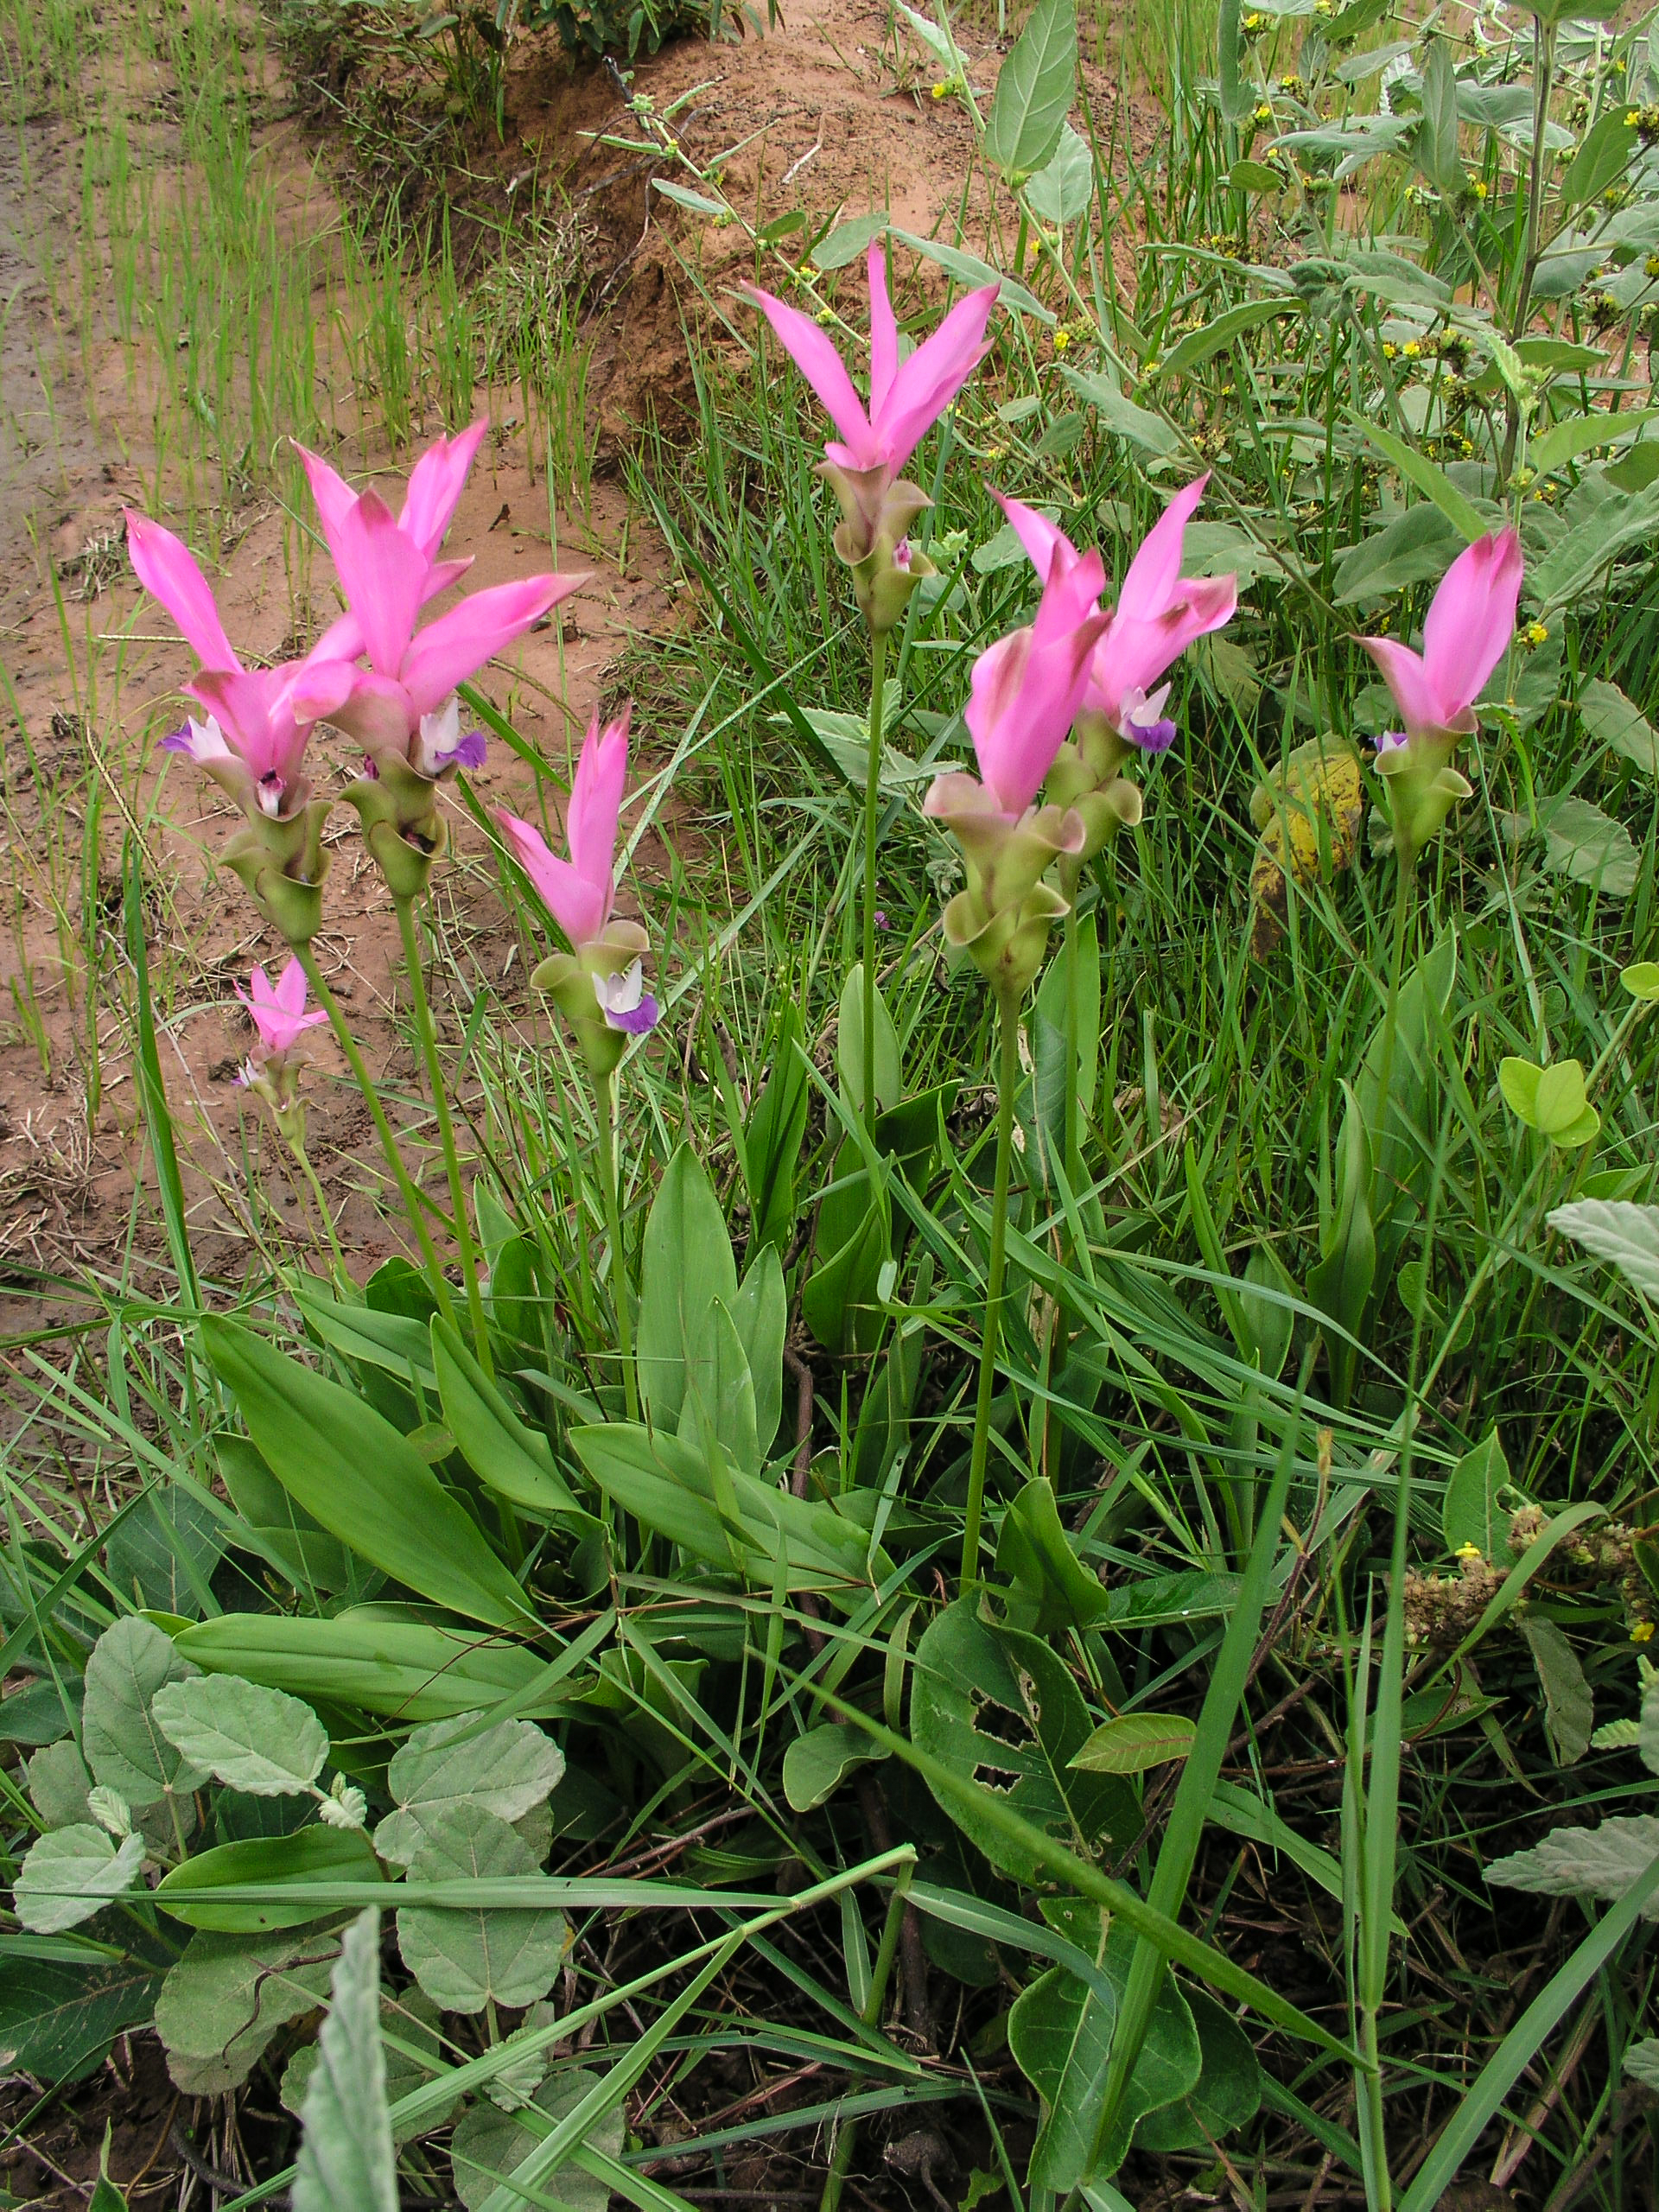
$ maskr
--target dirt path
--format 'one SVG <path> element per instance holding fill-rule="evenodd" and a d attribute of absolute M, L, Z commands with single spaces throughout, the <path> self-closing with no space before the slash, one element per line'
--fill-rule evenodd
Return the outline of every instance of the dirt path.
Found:
<path fill-rule="evenodd" d="M 13 1005 L 0 1045 L 0 1264 L 56 1272 L 112 1262 L 125 1242 L 137 1144 L 118 934 L 120 854 L 126 828 L 143 829 L 154 894 L 149 960 L 162 1002 L 164 1071 L 191 1165 L 190 1206 L 205 1265 L 234 1270 L 247 1233 L 245 1147 L 257 1162 L 280 1154 L 232 1080 L 249 1037 L 232 984 L 280 953 L 214 855 L 232 823 L 213 787 L 153 748 L 181 716 L 177 690 L 191 667 L 166 618 L 140 601 L 120 541 L 122 505 L 145 505 L 180 528 L 146 380 L 98 310 L 84 311 L 70 277 L 80 134 L 62 120 L 30 122 L 0 156 L 0 283 L 11 297 L 1 353 L 10 417 L 0 467 L 0 654 L 10 686 L 5 799 L 14 865 L 13 912 L 0 960 Z M 626 643 L 674 620 L 660 547 L 627 514 L 619 482 L 602 465 L 652 410 L 671 418 L 691 387 L 682 315 L 725 299 L 753 258 L 741 230 L 685 214 L 649 188 L 652 176 L 716 173 L 734 202 L 768 223 L 798 208 L 817 218 L 889 204 L 898 222 L 925 232 L 962 201 L 972 137 L 958 105 L 930 99 L 918 46 L 906 61 L 881 42 L 885 13 L 862 0 L 834 0 L 759 40 L 718 46 L 683 40 L 637 67 L 632 83 L 685 149 L 691 168 L 612 143 L 660 135 L 630 112 L 613 73 L 565 58 L 550 33 L 521 42 L 513 66 L 505 138 L 467 178 L 474 214 L 505 213 L 550 179 L 569 196 L 588 278 L 591 434 L 602 460 L 588 512 L 556 516 L 559 564 L 592 569 L 593 581 L 484 688 L 560 771 Z M 330 616 L 321 563 L 296 571 L 296 525 L 272 493 L 252 486 L 189 533 L 217 586 L 231 636 L 251 655 L 291 652 Z M 493 423 L 449 540 L 476 553 L 472 588 L 548 565 L 552 536 L 539 441 L 514 389 L 479 392 Z M 415 1095 L 391 975 L 391 912 L 343 808 L 328 833 L 336 851 L 321 956 L 387 1084 Z M 313 1150 L 351 1245 L 369 1262 L 391 1247 L 365 1165 L 366 1119 L 327 1043 L 317 1051 Z M 256 143 L 298 221 L 324 226 L 338 216 L 315 173 L 315 143 L 279 88 Z M 454 808 L 457 845 L 468 868 L 450 880 L 480 974 L 499 976 L 509 938 L 476 861 L 481 841 Z M 400 455 L 349 437 L 334 457 L 355 479 L 397 477 Z M 486 803 L 524 795 L 526 772 L 499 747 L 476 783 Z M 85 889 L 83 861 L 96 856 L 97 892 Z"/>

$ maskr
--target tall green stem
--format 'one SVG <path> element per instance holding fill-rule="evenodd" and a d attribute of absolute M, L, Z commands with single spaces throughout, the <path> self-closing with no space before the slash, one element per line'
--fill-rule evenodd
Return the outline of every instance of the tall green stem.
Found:
<path fill-rule="evenodd" d="M 879 2026 L 902 1927 L 912 1868 L 899 1868 L 872 1971 L 869 1988 L 860 2017 L 866 2027 Z M 847 2120 L 838 2130 L 820 2204 L 820 2212 L 836 2212 L 856 2141 L 857 2126 L 855 2120 Z"/>
<path fill-rule="evenodd" d="M 1407 935 L 1415 882 L 1415 855 L 1402 846 L 1396 847 L 1395 895 L 1389 980 L 1378 1070 L 1372 1168 L 1372 1212 L 1375 1218 L 1386 1147 L 1390 1091 L 1396 1048 L 1399 1004 Z"/>
<path fill-rule="evenodd" d="M 990 1250 L 960 1579 L 964 1592 L 976 1582 L 983 1491 L 988 1448 L 989 1420 L 998 1350 L 1005 1265 L 1007 1216 L 1014 1100 L 1018 1080 L 1019 1000 L 1010 992 L 999 996 L 1000 1044 L 996 1147 Z"/>
<path fill-rule="evenodd" d="M 619 1185 L 619 1155 L 620 1088 L 614 1070 L 604 1081 L 599 1103 L 601 1141 L 601 1171 L 611 1255 L 612 1282 L 627 1414 L 630 1422 L 637 1422 L 640 1414 L 632 1344 L 632 1325 L 621 1232 Z"/>
<path fill-rule="evenodd" d="M 290 1143 L 290 1149 L 307 1181 L 322 1232 L 326 1236 L 336 1266 L 343 1274 L 346 1272 L 344 1257 L 326 1198 L 303 1143 Z"/>
<path fill-rule="evenodd" d="M 412 899 L 395 899 L 416 1020 L 444 1155 L 474 1353 L 487 1376 L 493 1373 L 483 1307 L 476 1254 L 472 1237 L 467 1196 L 463 1185 L 454 1128 L 423 977 L 423 963 Z"/>
<path fill-rule="evenodd" d="M 1065 1033 L 1065 1086 L 1063 1103 L 1063 1156 L 1066 1183 L 1075 1199 L 1081 1182 L 1080 1163 L 1078 1084 L 1079 1079 L 1078 994 L 1080 955 L 1075 889 L 1064 920 L 1065 975 L 1066 993 Z"/>
<path fill-rule="evenodd" d="M 1542 210 L 1553 156 L 1545 142 L 1554 67 L 1556 27 L 1538 17 L 1535 21 L 1534 130 L 1529 178 L 1525 249 L 1507 335 L 1512 343 L 1523 337 L 1541 252 Z M 1497 489 L 1501 499 L 1514 462 L 1521 422 L 1521 401 L 1512 391 L 1507 394 L 1505 434 L 1500 454 Z"/>
<path fill-rule="evenodd" d="M 454 1322 L 454 1302 L 425 1218 L 425 1202 L 410 1176 L 377 1091 L 344 1014 L 316 963 L 309 943 L 294 945 L 313 995 L 328 1014 L 332 1027 L 373 1119 L 384 1152 L 426 1262 L 433 1291 L 445 1318 Z"/>
<path fill-rule="evenodd" d="M 887 642 L 885 631 L 872 633 L 872 663 L 868 762 L 864 813 L 863 959 L 863 1094 L 866 1124 L 873 1128 L 876 1111 L 875 1070 L 876 994 L 875 938 L 877 836 L 880 809 L 880 778 L 884 741 L 884 698 Z"/>

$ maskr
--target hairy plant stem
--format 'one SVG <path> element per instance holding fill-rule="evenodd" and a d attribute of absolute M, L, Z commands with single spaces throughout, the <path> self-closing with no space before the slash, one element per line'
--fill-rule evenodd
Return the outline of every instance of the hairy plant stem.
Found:
<path fill-rule="evenodd" d="M 640 1414 L 620 1222 L 619 1172 L 620 1086 L 617 1074 L 613 1070 L 601 1086 L 600 1107 L 601 1180 L 611 1255 L 612 1285 L 628 1421 L 637 1422 Z"/>
<path fill-rule="evenodd" d="M 316 1001 L 323 1007 L 377 1128 L 382 1147 L 427 1265 L 429 1280 L 442 1313 L 454 1323 L 454 1300 L 425 1218 L 425 1202 L 410 1178 L 377 1091 L 344 1014 L 318 965 L 308 942 L 293 945 Z"/>
<path fill-rule="evenodd" d="M 412 899 L 395 899 L 415 1016 L 443 1151 L 474 1353 L 486 1376 L 494 1374 L 479 1281 L 477 1257 L 471 1234 L 467 1195 L 463 1185 L 454 1134 L 423 977 L 423 963 Z"/>
<path fill-rule="evenodd" d="M 860 2016 L 865 2026 L 874 2028 L 880 2024 L 904 1920 L 912 1868 L 907 1865 L 899 1869 L 872 1972 L 869 1990 Z M 836 2212 L 858 2137 L 856 2120 L 848 2120 L 838 2130 L 820 2204 L 820 2212 Z"/>
<path fill-rule="evenodd" d="M 873 632 L 868 765 L 864 812 L 863 953 L 863 1105 L 866 1125 L 873 1128 L 876 1112 L 875 1064 L 876 986 L 875 946 L 876 879 L 875 867 L 880 805 L 880 777 L 883 750 L 884 700 L 887 644 L 886 632 Z"/>
<path fill-rule="evenodd" d="M 1545 143 L 1555 56 L 1556 26 L 1535 19 L 1534 130 L 1529 177 L 1525 253 L 1520 269 L 1516 294 L 1507 334 L 1511 345 L 1524 336 L 1532 288 L 1540 259 L 1542 209 L 1552 159 Z M 1504 437 L 1499 457 L 1496 490 L 1501 500 L 1513 466 L 1521 424 L 1521 401 L 1516 392 L 1507 392 Z"/>
<path fill-rule="evenodd" d="M 982 1333 L 960 1577 L 961 1588 L 966 1592 L 977 1582 L 979 1542 L 988 1446 L 989 1421 L 998 1351 L 1006 1250 L 1006 1234 L 1014 1099 L 1018 1079 L 1019 999 L 1010 991 L 998 995 L 1000 1043 L 996 1148 L 986 1306 Z"/>

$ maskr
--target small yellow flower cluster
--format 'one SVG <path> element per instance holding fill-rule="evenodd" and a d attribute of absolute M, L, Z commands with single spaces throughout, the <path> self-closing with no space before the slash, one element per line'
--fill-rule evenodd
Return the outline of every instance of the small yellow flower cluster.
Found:
<path fill-rule="evenodd" d="M 1254 112 L 1255 120 L 1259 123 L 1266 123 L 1273 121 L 1273 111 L 1268 102 L 1259 103 Z"/>
<path fill-rule="evenodd" d="M 1639 1620 L 1631 1627 L 1630 1640 L 1634 1643 L 1645 1644 L 1654 1637 L 1656 1624 L 1651 1620 Z"/>
<path fill-rule="evenodd" d="M 1414 339 L 1406 341 L 1402 350 L 1405 359 L 1415 360 L 1421 357 L 1422 350 L 1421 343 Z"/>
<path fill-rule="evenodd" d="M 836 320 L 834 309 L 827 306 L 817 310 L 814 319 L 820 327 L 831 327 Z"/>
<path fill-rule="evenodd" d="M 1647 256 L 1644 264 L 1644 274 L 1650 278 L 1659 278 L 1659 254 Z"/>
<path fill-rule="evenodd" d="M 1525 626 L 1522 636 L 1527 645 L 1535 650 L 1547 641 L 1549 634 L 1547 626 L 1540 620 L 1535 620 Z"/>
<path fill-rule="evenodd" d="M 1484 180 L 1477 180 L 1473 186 L 1474 196 L 1480 200 L 1484 200 L 1489 195 L 1490 188 Z"/>
<path fill-rule="evenodd" d="M 1385 359 L 1392 359 L 1396 357 L 1399 350 L 1393 341 L 1384 340 L 1381 348 Z"/>
<path fill-rule="evenodd" d="M 1071 333 L 1062 325 L 1057 327 L 1052 334 L 1052 342 L 1054 352 L 1058 354 L 1064 354 L 1069 347 L 1071 342 Z"/>
<path fill-rule="evenodd" d="M 931 96 L 935 102 L 942 101 L 948 97 L 952 88 L 949 80 L 942 80 L 933 84 L 931 89 Z"/>

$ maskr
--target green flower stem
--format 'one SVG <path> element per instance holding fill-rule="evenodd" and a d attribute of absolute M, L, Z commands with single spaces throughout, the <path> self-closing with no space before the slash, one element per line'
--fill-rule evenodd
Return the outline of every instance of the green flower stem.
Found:
<path fill-rule="evenodd" d="M 873 633 L 868 765 L 864 815 L 863 984 L 864 1021 L 863 1052 L 864 1110 L 867 1126 L 873 1127 L 875 1116 L 875 1027 L 876 982 L 875 953 L 876 850 L 880 803 L 880 779 L 883 747 L 884 702 L 887 642 L 885 631 Z"/>
<path fill-rule="evenodd" d="M 1415 856 L 1397 847 L 1395 892 L 1389 982 L 1379 1063 L 1374 1155 L 1371 1165 L 1371 1211 L 1375 1217 L 1386 1133 L 1389 1103 L 1396 1048 L 1399 1003 L 1407 935 L 1415 885 Z"/>
<path fill-rule="evenodd" d="M 1063 922 L 1066 998 L 1065 1027 L 1065 1087 L 1063 1103 L 1063 1157 L 1066 1182 L 1075 1199 L 1081 1188 L 1079 1116 L 1077 1094 L 1080 1057 L 1077 1018 L 1079 952 L 1076 890 Z"/>
<path fill-rule="evenodd" d="M 290 1149 L 307 1181 L 322 1230 L 326 1236 L 336 1266 L 343 1275 L 347 1272 L 342 1250 L 339 1242 L 327 1202 L 303 1142 L 290 1144 Z"/>
<path fill-rule="evenodd" d="M 435 1294 L 446 1319 L 454 1320 L 451 1294 L 426 1222 L 423 1200 L 409 1174 L 378 1096 L 344 1014 L 316 963 L 309 943 L 297 943 L 293 946 L 314 995 L 327 1014 L 332 1027 L 374 1121 L 386 1159 L 425 1260 Z"/>
<path fill-rule="evenodd" d="M 901 1932 L 913 1867 L 906 1865 L 899 1869 L 873 1968 L 869 1989 L 860 2016 L 866 2027 L 879 2026 Z M 849 2119 L 839 2127 L 820 2203 L 820 2212 L 836 2212 L 857 2139 L 857 2120 Z"/>
<path fill-rule="evenodd" d="M 999 995 L 1000 1050 L 996 1147 L 990 1250 L 960 1579 L 963 1592 L 976 1584 L 984 1483 L 988 1459 L 989 1421 L 998 1350 L 1005 1266 L 1007 1217 L 1014 1097 L 1017 1086 L 1020 1001 L 1012 993 Z"/>
<path fill-rule="evenodd" d="M 620 1084 L 614 1070 L 603 1082 L 599 1100 L 601 1134 L 601 1172 L 611 1255 L 612 1285 L 628 1421 L 637 1422 L 640 1415 L 626 1274 L 621 1231 L 619 1185 Z"/>
<path fill-rule="evenodd" d="M 423 963 L 412 899 L 394 897 L 416 1021 L 443 1150 L 474 1354 L 486 1376 L 493 1377 L 493 1370 L 480 1286 L 477 1257 L 471 1234 L 467 1196 L 463 1185 L 455 1138 L 423 977 Z"/>

